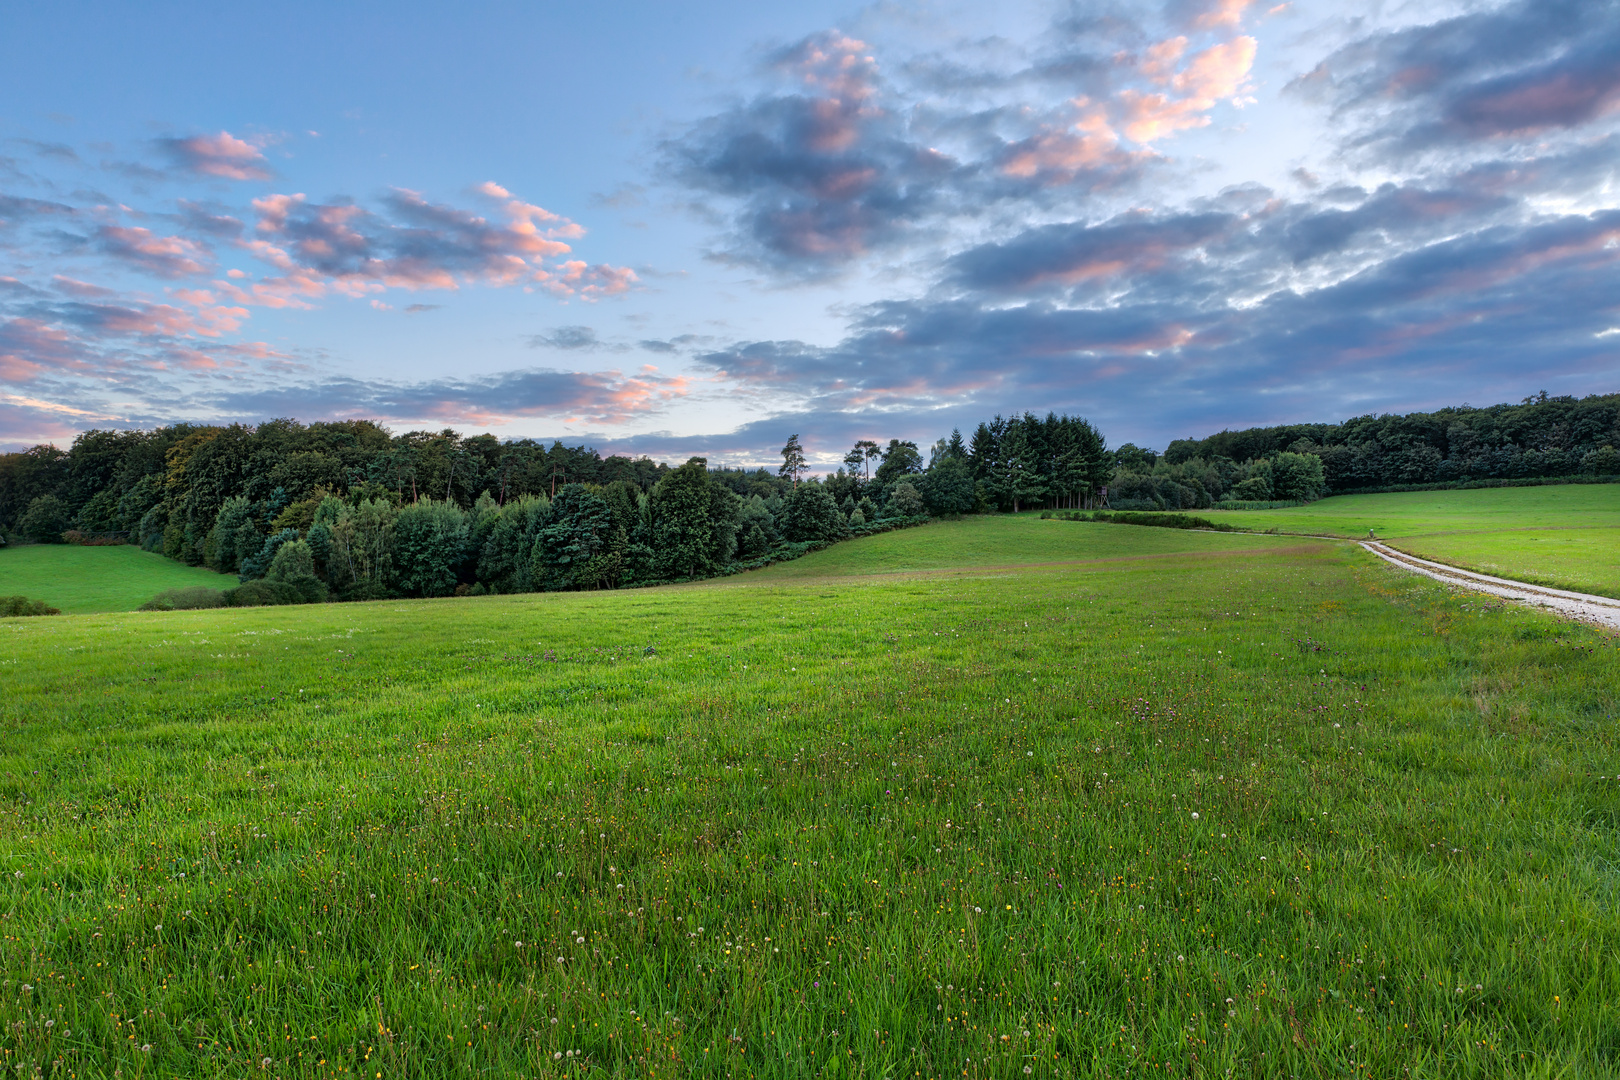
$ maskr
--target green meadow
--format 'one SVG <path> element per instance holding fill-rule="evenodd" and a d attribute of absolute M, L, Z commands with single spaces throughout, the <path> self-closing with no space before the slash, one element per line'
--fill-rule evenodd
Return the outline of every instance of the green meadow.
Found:
<path fill-rule="evenodd" d="M 132 546 L 14 545 L 0 548 L 0 596 L 21 595 L 45 602 L 68 614 L 132 611 L 163 590 L 199 585 L 222 590 L 237 585 L 235 575 L 223 575 L 203 568 L 193 567 Z"/>
<path fill-rule="evenodd" d="M 1344 542 L 998 517 L 943 523 L 852 541 L 762 572 L 671 589 L 0 620 L 0 1063 L 17 1074 L 79 1077 L 768 1076 L 906 1077 L 1611 1075 L 1620 1069 L 1620 934 L 1615 855 L 1620 838 L 1620 659 L 1612 637 L 1405 575 Z"/>
<path fill-rule="evenodd" d="M 1403 551 L 1429 559 L 1521 581 L 1620 597 L 1620 483 L 1333 496 L 1301 507 L 1266 511 L 1200 511 L 1203 516 L 1239 527 L 1361 539 L 1374 529 L 1378 538 Z"/>

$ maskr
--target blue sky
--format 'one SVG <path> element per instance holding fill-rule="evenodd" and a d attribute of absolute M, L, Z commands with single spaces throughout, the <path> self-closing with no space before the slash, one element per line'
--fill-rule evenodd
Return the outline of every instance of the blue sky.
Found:
<path fill-rule="evenodd" d="M 391 425 L 586 441 L 606 451 L 764 463 L 797 431 L 816 461 L 832 464 L 855 438 L 932 440 L 997 412 L 1067 410 L 1095 419 L 1112 442 L 1163 443 L 1237 426 L 1620 389 L 1620 2 L 1322 4 L 1173 0 L 1160 4 L 279 5 L 272 11 L 194 4 L 9 4 L 0 14 L 9 63 L 0 69 L 0 448 L 69 441 L 78 430 L 171 422 L 370 416 Z"/>

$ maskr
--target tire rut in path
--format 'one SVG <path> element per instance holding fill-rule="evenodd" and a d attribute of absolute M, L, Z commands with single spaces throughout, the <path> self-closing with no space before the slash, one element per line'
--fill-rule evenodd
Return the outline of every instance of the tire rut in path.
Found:
<path fill-rule="evenodd" d="M 1362 547 L 1383 560 L 1401 568 L 1439 581 L 1521 603 L 1545 608 L 1563 616 L 1620 630 L 1620 600 L 1608 597 L 1528 584 L 1469 571 L 1412 556 L 1375 541 L 1358 541 Z"/>

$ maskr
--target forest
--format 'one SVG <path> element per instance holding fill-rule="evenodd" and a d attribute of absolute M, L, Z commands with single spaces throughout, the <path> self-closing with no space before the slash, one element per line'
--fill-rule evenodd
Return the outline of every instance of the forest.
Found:
<path fill-rule="evenodd" d="M 1112 468 L 1101 433 L 1079 418 L 994 420 L 995 440 L 966 445 L 958 432 L 934 445 L 926 462 L 914 441 L 859 441 L 830 476 L 811 477 L 797 434 L 786 442 L 779 469 L 710 467 L 702 456 L 675 467 L 644 458 L 603 457 L 589 447 L 423 431 L 395 435 L 369 421 L 301 423 L 288 419 L 222 426 L 179 424 L 148 431 L 87 430 L 65 451 L 46 445 L 0 458 L 0 529 L 39 543 L 132 543 L 183 562 L 239 576 L 231 602 L 249 604 L 608 588 L 710 577 L 790 558 L 837 540 L 925 520 L 1040 500 L 1080 504 Z M 225 602 L 216 597 L 188 599 L 191 606 Z"/>
<path fill-rule="evenodd" d="M 1026 414 L 980 422 L 967 439 L 957 430 L 923 451 L 916 442 L 859 440 L 831 474 L 811 476 L 798 434 L 787 440 L 777 469 L 714 467 L 698 456 L 675 468 L 643 457 L 602 456 L 589 447 L 422 430 L 396 435 L 371 420 L 210 425 L 178 424 L 145 431 L 89 430 L 64 451 L 49 445 L 0 456 L 0 532 L 46 543 L 132 543 L 174 559 L 239 576 L 242 604 L 610 588 L 709 577 L 765 565 L 846 538 L 944 516 L 1032 509 L 1172 510 L 1300 503 L 1340 492 L 1485 480 L 1609 477 L 1620 473 L 1620 394 L 1576 398 L 1541 395 L 1517 404 L 1243 430 L 1172 441 L 1163 454 L 1128 443 L 1111 450 L 1097 427 L 1081 417 Z"/>

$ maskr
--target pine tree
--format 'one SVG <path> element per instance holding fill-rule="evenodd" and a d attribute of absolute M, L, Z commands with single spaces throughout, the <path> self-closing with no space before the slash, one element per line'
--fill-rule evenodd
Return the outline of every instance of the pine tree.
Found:
<path fill-rule="evenodd" d="M 793 434 L 781 451 L 784 461 L 777 473 L 784 478 L 789 479 L 797 486 L 799 477 L 806 469 L 806 459 L 797 434 Z"/>

